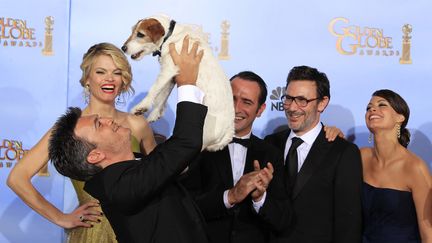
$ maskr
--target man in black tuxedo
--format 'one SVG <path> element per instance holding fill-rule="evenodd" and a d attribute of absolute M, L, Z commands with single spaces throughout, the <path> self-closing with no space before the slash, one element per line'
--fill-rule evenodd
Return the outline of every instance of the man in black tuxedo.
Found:
<path fill-rule="evenodd" d="M 329 81 L 325 74 L 314 68 L 303 66 L 293 67 L 288 76 L 285 94 L 282 98 L 289 129 L 284 131 L 267 136 L 265 140 L 277 146 L 285 154 L 286 187 L 292 201 L 294 212 L 294 219 L 291 227 L 286 228 L 284 232 L 277 234 L 277 242 L 314 243 L 352 243 L 361 242 L 361 195 L 362 171 L 360 154 L 357 146 L 339 137 L 332 142 L 328 142 L 325 138 L 323 126 L 320 122 L 320 115 L 329 103 L 330 97 L 330 88 Z"/>
<path fill-rule="evenodd" d="M 117 125 L 111 118 L 101 118 L 96 115 L 80 117 L 81 111 L 77 108 L 71 108 L 68 113 L 59 119 L 55 125 L 50 141 L 49 152 L 50 157 L 57 170 L 63 175 L 76 179 L 86 181 L 85 190 L 100 201 L 103 210 L 114 230 L 119 242 L 135 243 L 150 242 L 165 243 L 169 242 L 196 243 L 207 242 L 207 237 L 202 225 L 203 221 L 198 209 L 185 189 L 176 182 L 177 177 L 187 166 L 187 162 L 193 160 L 200 152 L 202 145 L 203 126 L 207 108 L 198 103 L 202 102 L 202 93 L 195 85 L 198 69 L 202 56 L 202 52 L 197 54 L 198 43 L 195 43 L 190 54 L 188 50 L 188 39 L 185 39 L 180 57 L 176 52 L 173 45 L 169 46 L 174 62 L 179 68 L 179 73 L 175 78 L 178 88 L 179 102 L 177 106 L 177 117 L 172 137 L 158 146 L 147 156 L 141 160 L 135 160 L 131 147 L 130 129 Z M 188 95 L 191 92 L 198 95 Z"/>
<path fill-rule="evenodd" d="M 221 151 L 213 152 L 203 152 L 186 175 L 183 182 L 194 195 L 197 203 L 206 220 L 210 241 L 216 243 L 257 243 L 268 242 L 271 230 L 278 230 L 286 228 L 289 222 L 290 216 L 289 200 L 284 188 L 283 176 L 282 153 L 277 149 L 251 133 L 252 125 L 256 117 L 260 117 L 265 108 L 265 101 L 267 94 L 267 89 L 264 80 L 253 72 L 246 71 L 238 74 L 231 78 L 231 84 L 235 109 L 235 137 L 232 142 Z"/>

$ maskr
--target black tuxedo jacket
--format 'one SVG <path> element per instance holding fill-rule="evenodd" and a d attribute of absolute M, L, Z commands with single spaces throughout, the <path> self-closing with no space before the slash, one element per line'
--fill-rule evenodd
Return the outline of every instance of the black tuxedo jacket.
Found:
<path fill-rule="evenodd" d="M 354 243 L 361 242 L 361 195 L 362 175 L 361 158 L 357 146 L 339 137 L 333 142 L 328 142 L 322 129 L 321 130 L 297 176 L 295 184 L 290 195 L 294 210 L 294 216 L 293 225 L 286 229 L 283 233 L 277 234 L 277 242 L 314 243 Z M 264 139 L 276 146 L 283 152 L 290 130 L 286 130 L 268 136 Z"/>
<path fill-rule="evenodd" d="M 85 184 L 85 190 L 91 195 L 100 201 L 103 211 L 111 224 L 119 242 L 131 243 L 156 242 L 164 243 L 173 242 L 195 243 L 207 242 L 207 237 L 203 228 L 203 219 L 192 199 L 184 188 L 176 182 L 177 177 L 187 166 L 187 162 L 193 160 L 200 152 L 202 145 L 203 124 L 207 109 L 204 106 L 188 102 L 180 102 L 177 107 L 177 117 L 175 127 L 171 138 L 158 146 L 147 156 L 141 160 L 125 161 L 113 164 L 105 168 Z"/>
<path fill-rule="evenodd" d="M 247 151 L 244 174 L 253 171 L 253 161 L 258 160 L 262 169 L 270 161 L 273 165 L 275 170 L 273 176 L 273 178 L 268 188 L 265 202 L 258 215 L 252 205 L 252 198 L 249 196 L 245 198 L 243 202 L 236 205 L 230 209 L 226 209 L 223 200 L 223 195 L 224 191 L 233 187 L 233 180 L 231 163 L 228 146 L 221 151 L 213 152 L 203 152 L 199 158 L 194 162 L 193 166 L 189 171 L 183 181 L 186 186 L 194 195 L 197 203 L 206 220 L 210 241 L 214 243 L 256 243 L 269 242 L 270 230 L 280 230 L 287 227 L 291 215 L 288 196 L 285 190 L 283 178 L 283 157 L 278 149 L 260 139 L 252 134 L 251 139 L 251 145 Z"/>

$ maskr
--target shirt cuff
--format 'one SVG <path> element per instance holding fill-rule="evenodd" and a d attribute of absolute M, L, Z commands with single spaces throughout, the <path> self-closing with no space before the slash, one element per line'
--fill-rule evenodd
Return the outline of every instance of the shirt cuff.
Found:
<path fill-rule="evenodd" d="M 260 201 L 256 202 L 252 200 L 254 210 L 255 210 L 258 214 L 261 207 L 262 207 L 265 201 L 266 197 L 266 192 L 264 192 L 262 197 Z"/>
<path fill-rule="evenodd" d="M 194 85 L 183 85 L 179 87 L 178 87 L 177 91 L 178 97 L 178 103 L 185 101 L 201 104 L 203 103 L 204 95 L 203 91 L 201 89 Z"/>
<path fill-rule="evenodd" d="M 228 191 L 230 190 L 225 190 L 227 191 L 224 191 L 223 197 L 223 201 L 226 208 L 229 209 L 233 207 L 235 205 L 231 205 L 228 200 Z"/>

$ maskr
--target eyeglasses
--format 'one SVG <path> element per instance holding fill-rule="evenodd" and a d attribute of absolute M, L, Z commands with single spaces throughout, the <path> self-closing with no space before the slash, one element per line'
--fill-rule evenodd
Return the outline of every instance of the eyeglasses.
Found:
<path fill-rule="evenodd" d="M 305 107 L 309 104 L 308 103 L 321 98 L 318 97 L 313 99 L 306 99 L 305 97 L 299 96 L 293 97 L 288 95 L 284 95 L 281 97 L 281 101 L 282 101 L 284 105 L 291 105 L 294 100 L 296 104 L 301 107 Z"/>

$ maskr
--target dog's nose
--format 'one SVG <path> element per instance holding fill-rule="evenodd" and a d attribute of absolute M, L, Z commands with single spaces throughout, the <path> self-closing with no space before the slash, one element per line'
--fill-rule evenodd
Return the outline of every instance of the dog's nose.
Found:
<path fill-rule="evenodd" d="M 124 45 L 120 48 L 125 52 L 127 51 L 127 47 L 128 46 Z"/>

